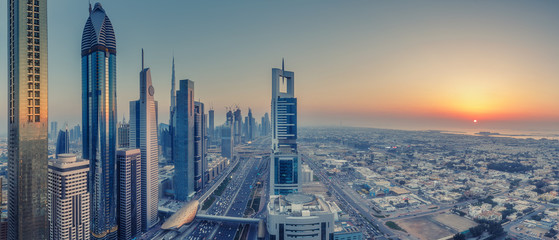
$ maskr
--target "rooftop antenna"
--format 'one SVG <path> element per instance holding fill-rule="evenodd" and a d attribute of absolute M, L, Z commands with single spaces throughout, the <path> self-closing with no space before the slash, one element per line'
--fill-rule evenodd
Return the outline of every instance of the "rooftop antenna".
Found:
<path fill-rule="evenodd" d="M 283 84 L 285 80 L 284 75 L 284 58 L 282 58 L 282 74 L 281 72 L 282 80 L 282 84 Z"/>
<path fill-rule="evenodd" d="M 89 0 L 89 12 L 91 15 L 92 10 L 91 1 Z"/>
<path fill-rule="evenodd" d="M 144 50 L 142 47 L 142 71 L 144 68 Z"/>

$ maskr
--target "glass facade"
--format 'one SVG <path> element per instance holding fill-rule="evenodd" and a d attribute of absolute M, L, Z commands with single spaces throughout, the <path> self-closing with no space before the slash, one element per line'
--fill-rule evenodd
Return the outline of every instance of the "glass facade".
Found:
<path fill-rule="evenodd" d="M 89 190 L 91 194 L 91 233 L 94 239 L 116 239 L 118 227 L 117 222 L 117 182 L 116 159 L 117 104 L 116 93 L 116 43 L 113 28 L 101 5 L 98 2 L 92 10 L 84 28 L 82 39 L 82 95 L 83 159 L 90 159 L 90 169 Z"/>
<path fill-rule="evenodd" d="M 180 201 L 188 201 L 190 196 L 194 193 L 194 177 L 195 173 L 194 168 L 194 103 L 193 99 L 194 89 L 194 82 L 187 80 L 180 80 L 180 89 L 177 93 L 176 98 L 177 103 L 173 121 L 175 125 L 174 130 L 173 158 L 175 167 L 174 185 L 175 195 L 176 199 Z"/>
<path fill-rule="evenodd" d="M 8 239 L 48 239 L 47 207 L 48 157 L 48 98 L 47 39 L 47 0 L 8 0 L 8 32 L 8 66 L 7 70 L 8 76 L 8 113 Z"/>

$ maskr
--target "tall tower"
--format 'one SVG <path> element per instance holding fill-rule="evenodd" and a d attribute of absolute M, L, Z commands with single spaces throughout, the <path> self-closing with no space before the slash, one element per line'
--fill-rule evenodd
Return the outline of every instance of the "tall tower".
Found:
<path fill-rule="evenodd" d="M 170 97 L 170 108 L 169 117 L 170 115 L 169 122 L 169 130 L 170 146 L 166 146 L 171 148 L 170 149 L 170 153 L 171 161 L 173 161 L 173 157 L 174 157 L 173 153 L 174 139 L 174 121 L 175 121 L 174 117 L 176 109 L 176 96 L 175 69 L 175 60 L 173 55 L 172 66 L 171 88 Z M 168 151 L 167 147 L 166 152 Z"/>
<path fill-rule="evenodd" d="M 117 152 L 117 168 L 119 173 L 118 176 L 118 210 L 119 214 L 118 223 L 119 227 L 118 236 L 118 240 L 130 240 L 135 239 L 141 234 L 142 220 L 142 191 L 140 178 L 142 178 L 141 169 L 141 153 L 140 149 L 119 149 Z"/>
<path fill-rule="evenodd" d="M 49 178 L 48 181 L 49 189 L 48 193 L 49 219 L 49 229 L 50 234 L 49 239 L 53 240 L 60 239 L 77 239 L 86 240 L 90 239 L 90 195 L 87 188 L 89 165 L 89 160 L 78 160 L 74 154 L 59 154 L 58 158 L 49 162 L 48 171 Z"/>
<path fill-rule="evenodd" d="M 213 108 L 209 108 L 211 109 L 208 111 L 209 130 L 208 134 L 209 138 L 208 144 L 212 146 L 215 141 L 215 135 L 214 130 L 215 132 L 214 113 L 215 115 Z"/>
<path fill-rule="evenodd" d="M 282 60 L 282 69 L 273 68 L 272 71 L 272 135 L 272 154 L 270 168 L 270 195 L 285 195 L 294 192 L 298 192 L 300 188 L 299 176 L 300 174 L 299 159 L 296 140 L 297 138 L 297 100 L 294 96 L 294 72 L 284 71 L 284 64 Z"/>
<path fill-rule="evenodd" d="M 90 159 L 90 174 L 89 189 L 91 193 L 91 233 L 94 239 L 116 239 L 118 234 L 117 215 L 117 174 L 116 169 L 117 107 L 116 84 L 116 40 L 112 24 L 100 3 L 96 3 L 92 10 L 90 6 L 89 16 L 85 25 L 82 37 L 81 53 L 82 59 L 82 93 L 83 159 Z"/>
<path fill-rule="evenodd" d="M 47 1 L 9 0 L 8 5 L 8 92 L 8 224 L 8 239 L 46 239 L 48 235 L 47 215 L 48 119 L 48 81 Z"/>
<path fill-rule="evenodd" d="M 65 131 L 61 130 L 60 131 L 57 138 L 56 153 L 57 158 L 59 154 L 69 153 L 69 147 L 70 143 L 69 134 L 67 126 L 66 127 Z"/>
<path fill-rule="evenodd" d="M 195 190 L 199 190 L 205 185 L 204 176 L 206 168 L 205 158 L 206 152 L 206 141 L 205 137 L 206 133 L 206 121 L 204 113 L 204 104 L 201 102 L 195 101 L 194 118 L 194 152 L 195 158 L 194 162 L 195 168 L 194 177 L 195 175 Z"/>
<path fill-rule="evenodd" d="M 129 148 L 130 146 L 130 138 L 129 134 L 130 130 L 130 124 L 126 122 L 126 121 L 123 117 L 122 123 L 121 121 L 118 125 L 118 148 Z"/>
<path fill-rule="evenodd" d="M 176 199 L 182 201 L 190 200 L 190 198 L 194 193 L 194 123 L 194 82 L 190 80 L 180 80 L 180 88 L 177 94 L 177 104 L 173 122 L 175 122 L 173 144 L 173 158 L 175 167 L 174 186 Z"/>
<path fill-rule="evenodd" d="M 157 212 L 158 210 L 158 171 L 159 150 L 158 141 L 158 119 L 157 114 L 158 102 L 154 100 L 154 88 L 152 84 L 151 73 L 150 68 L 144 68 L 143 49 L 142 52 L 142 70 L 140 73 L 140 100 L 130 102 L 130 144 L 132 148 L 137 148 L 141 150 L 141 164 L 142 176 L 141 180 L 142 194 L 142 230 L 146 231 L 158 222 Z"/>

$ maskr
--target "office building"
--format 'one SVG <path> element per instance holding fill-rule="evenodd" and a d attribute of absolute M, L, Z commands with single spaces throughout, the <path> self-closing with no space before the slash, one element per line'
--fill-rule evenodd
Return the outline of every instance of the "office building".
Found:
<path fill-rule="evenodd" d="M 83 133 L 82 138 L 83 158 L 91 160 L 89 188 L 91 192 L 91 235 L 97 239 L 116 239 L 118 235 L 117 214 L 117 175 L 115 162 L 117 142 L 117 106 L 116 83 L 116 40 L 112 24 L 100 3 L 96 3 L 94 7 L 90 8 L 89 15 L 83 31 L 81 51 L 82 61 L 82 119 Z"/>
<path fill-rule="evenodd" d="M 57 158 L 49 161 L 48 172 L 48 205 L 49 239 L 54 240 L 85 240 L 90 239 L 90 195 L 88 191 L 87 186 L 89 167 L 89 160 L 77 159 L 74 154 L 59 154 Z"/>
<path fill-rule="evenodd" d="M 164 153 L 169 153 L 168 156 L 173 163 L 173 155 L 174 133 L 174 126 L 176 107 L 176 93 L 175 72 L 175 60 L 173 56 L 172 65 L 171 87 L 170 98 L 170 110 L 169 127 L 168 132 L 169 136 L 164 137 L 169 138 L 170 144 L 165 146 L 164 151 Z"/>
<path fill-rule="evenodd" d="M 118 148 L 129 148 L 130 146 L 130 123 L 126 122 L 127 121 L 123 118 L 122 123 L 121 121 L 118 125 L 117 133 L 118 131 Z"/>
<path fill-rule="evenodd" d="M 246 122 L 247 136 L 247 141 L 251 141 L 253 140 L 255 136 L 254 137 L 255 124 L 255 120 L 252 114 L 252 110 L 249 108 Z"/>
<path fill-rule="evenodd" d="M 221 126 L 220 130 L 221 134 L 221 155 L 231 160 L 233 159 L 234 142 L 233 139 L 233 127 L 231 124 L 227 123 L 225 125 Z"/>
<path fill-rule="evenodd" d="M 168 124 L 164 123 L 159 123 L 158 132 L 159 130 L 158 142 L 159 140 L 161 154 L 159 155 L 163 157 L 164 161 L 165 160 L 168 162 L 172 162 L 172 146 L 170 126 Z"/>
<path fill-rule="evenodd" d="M 118 224 L 119 228 L 118 235 L 118 240 L 127 240 L 134 239 L 141 235 L 142 219 L 142 196 L 141 179 L 142 175 L 141 168 L 141 153 L 140 149 L 119 149 L 116 154 L 117 158 L 118 181 L 118 215 L 119 213 Z"/>
<path fill-rule="evenodd" d="M 270 131 L 270 122 L 268 113 L 265 113 L 261 120 L 261 131 L 260 135 L 263 136 L 268 136 Z"/>
<path fill-rule="evenodd" d="M 282 69 L 272 68 L 272 154 L 270 166 L 270 195 L 284 195 L 299 191 L 301 184 L 299 180 L 300 170 L 296 139 L 297 139 L 297 100 L 294 96 L 294 72 L 284 71 L 284 65 L 282 60 Z"/>
<path fill-rule="evenodd" d="M 214 112 L 213 108 L 210 108 L 209 112 L 208 110 L 208 120 L 209 124 L 208 131 L 208 144 L 210 145 L 214 145 L 216 141 L 215 130 L 214 116 L 215 112 Z"/>
<path fill-rule="evenodd" d="M 6 52 L 8 59 L 8 87 L 8 174 L 8 239 L 48 239 L 47 209 L 48 125 L 48 99 L 47 8 L 46 1 L 8 0 L 8 33 L 8 48 Z"/>
<path fill-rule="evenodd" d="M 333 240 L 334 222 L 337 213 L 334 209 L 332 203 L 326 201 L 321 197 L 317 195 L 295 193 L 284 196 L 278 195 L 270 195 L 270 200 L 267 206 L 268 213 L 267 220 L 267 229 L 270 236 L 269 240 L 294 239 L 325 240 Z"/>
<path fill-rule="evenodd" d="M 53 140 L 57 140 L 56 139 L 58 132 L 58 122 L 54 121 L 52 122 L 51 123 L 50 133 L 51 137 L 49 137 Z"/>
<path fill-rule="evenodd" d="M 233 127 L 234 136 L 233 137 L 234 141 L 234 145 L 237 145 L 242 143 L 242 136 L 243 122 L 241 110 L 238 107 L 233 113 L 234 118 Z"/>
<path fill-rule="evenodd" d="M 195 190 L 198 191 L 203 187 L 205 183 L 204 178 L 205 170 L 207 169 L 207 165 L 205 160 L 206 152 L 206 117 L 204 113 L 204 104 L 195 100 L 194 119 L 194 167 L 195 171 L 194 172 Z"/>
<path fill-rule="evenodd" d="M 174 126 L 173 141 L 173 159 L 175 167 L 174 186 L 176 199 L 182 201 L 188 201 L 195 192 L 194 187 L 194 116 L 194 82 L 189 80 L 180 80 L 180 88 L 176 95 L 176 105 L 173 122 Z"/>
<path fill-rule="evenodd" d="M 158 103 L 154 99 L 155 90 L 152 84 L 151 73 L 150 68 L 144 68 L 143 49 L 142 52 L 142 70 L 140 73 L 140 100 L 130 102 L 130 145 L 134 148 L 140 149 L 141 153 L 141 164 L 142 176 L 141 180 L 142 194 L 142 230 L 145 231 L 154 226 L 158 221 L 157 213 L 158 209 L 158 164 L 159 158 L 158 135 L 158 116 L 157 118 Z"/>
<path fill-rule="evenodd" d="M 56 158 L 57 156 L 57 159 L 59 154 L 70 153 L 69 146 L 70 145 L 69 134 L 69 133 L 67 126 L 65 130 L 60 130 L 59 135 L 58 133 L 56 148 Z"/>

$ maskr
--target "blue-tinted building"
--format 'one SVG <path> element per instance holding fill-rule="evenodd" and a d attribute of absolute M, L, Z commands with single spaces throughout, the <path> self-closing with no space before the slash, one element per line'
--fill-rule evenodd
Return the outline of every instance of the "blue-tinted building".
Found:
<path fill-rule="evenodd" d="M 194 145 L 194 82 L 189 80 L 181 80 L 179 84 L 179 90 L 176 94 L 176 105 L 173 123 L 174 124 L 173 131 L 173 159 L 175 167 L 174 186 L 176 199 L 182 201 L 188 201 L 194 193 L 195 172 L 194 159 L 195 154 Z"/>
<path fill-rule="evenodd" d="M 117 173 L 116 169 L 117 121 L 116 72 L 116 40 L 112 24 L 100 3 L 96 3 L 92 10 L 91 5 L 89 15 L 83 31 L 81 48 L 82 64 L 82 94 L 83 158 L 90 160 L 90 171 L 89 190 L 91 194 L 91 234 L 94 239 L 116 239 L 118 234 L 117 215 Z"/>
<path fill-rule="evenodd" d="M 60 130 L 57 138 L 56 153 L 56 157 L 57 159 L 59 154 L 69 153 L 70 138 L 68 129 L 66 127 L 66 130 Z"/>
<path fill-rule="evenodd" d="M 206 157 L 206 118 L 204 108 L 204 104 L 201 102 L 195 101 L 194 118 L 194 159 L 195 170 L 194 174 L 195 178 L 195 190 L 197 191 L 203 188 L 205 183 L 204 179 L 204 175 L 207 168 Z"/>
<path fill-rule="evenodd" d="M 285 71 L 282 63 L 282 69 L 272 68 L 272 104 L 272 154 L 270 168 L 270 195 L 284 195 L 299 191 L 300 187 L 299 174 L 300 176 L 299 158 L 297 148 L 297 100 L 294 96 L 294 72 Z"/>

